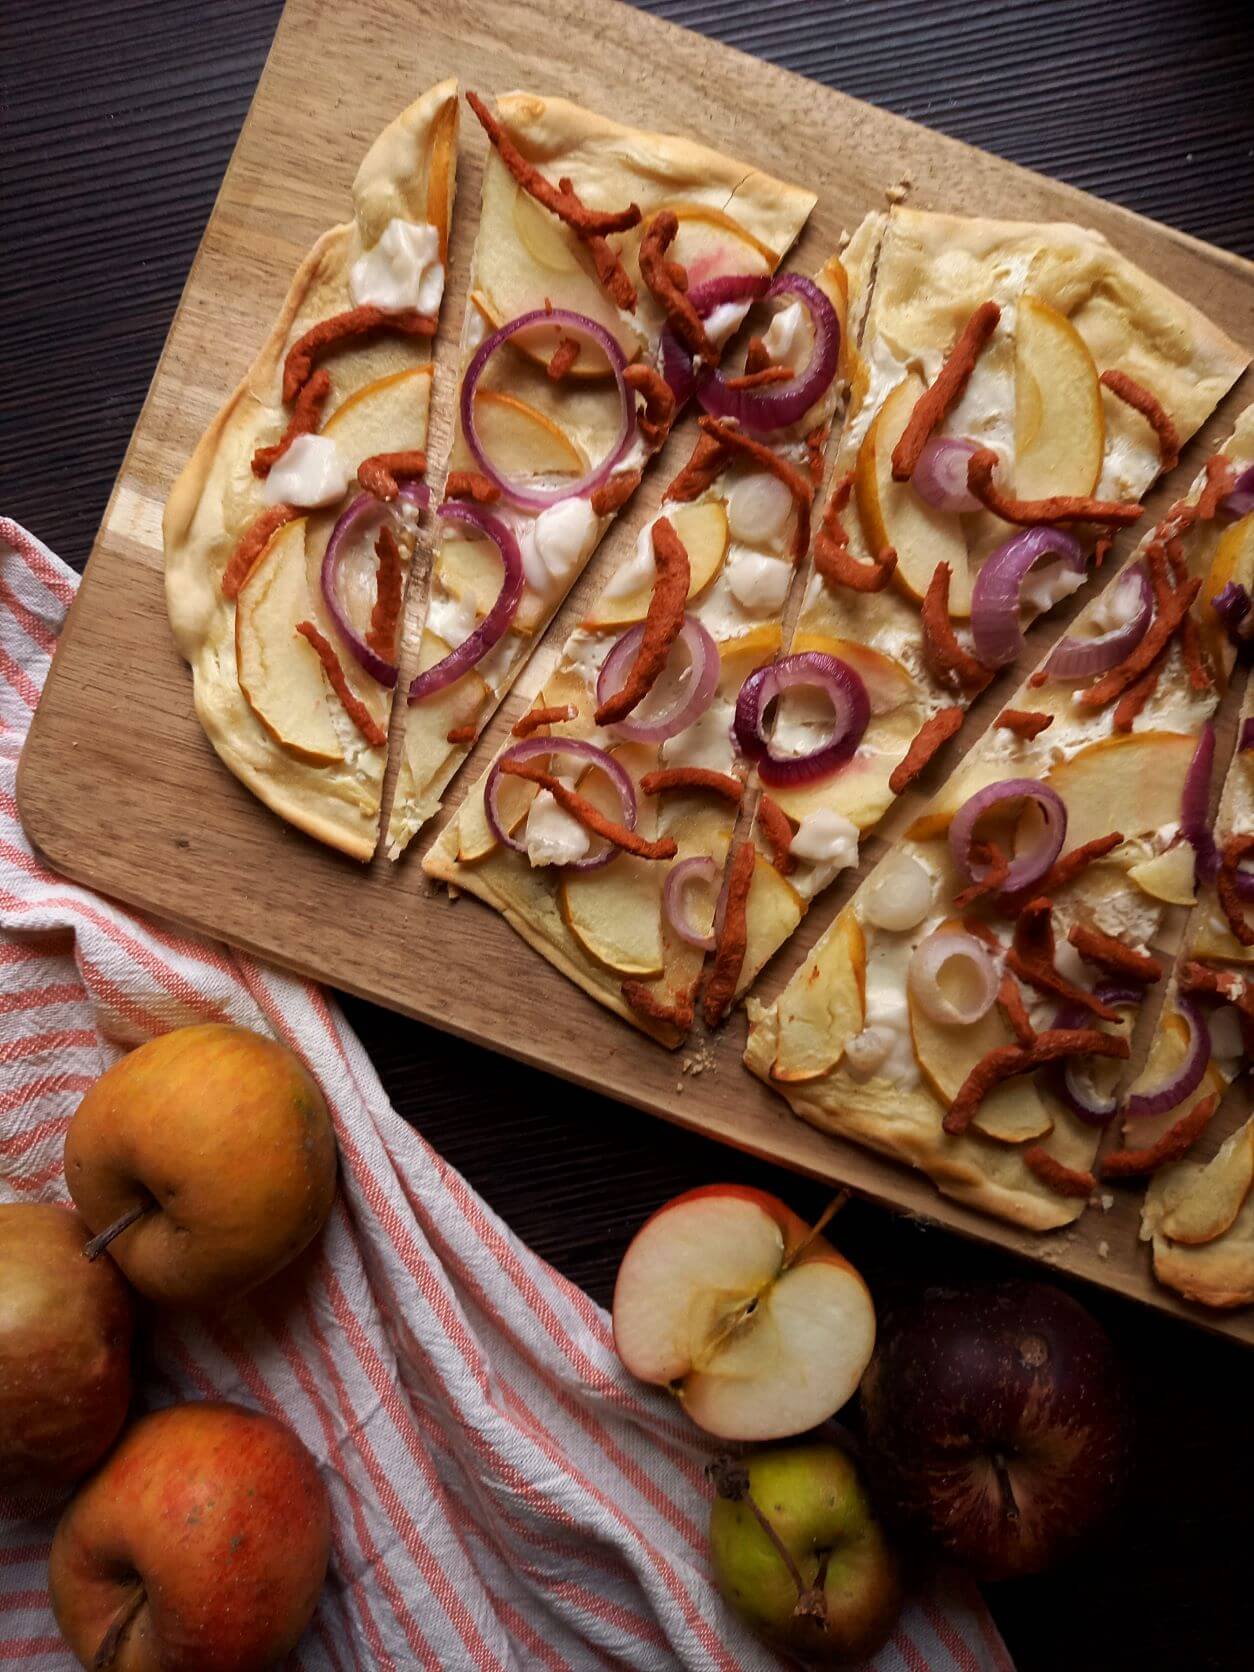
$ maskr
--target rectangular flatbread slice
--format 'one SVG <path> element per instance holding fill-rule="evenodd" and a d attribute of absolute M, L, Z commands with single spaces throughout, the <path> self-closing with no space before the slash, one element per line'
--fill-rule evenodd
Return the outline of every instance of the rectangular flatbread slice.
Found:
<path fill-rule="evenodd" d="M 793 762 L 759 768 L 769 796 L 796 831 L 787 878 L 807 906 L 857 854 L 857 839 L 874 828 L 929 757 L 956 733 L 975 694 L 1025 655 L 1023 629 L 1084 583 L 1091 553 L 1125 522 L 1075 521 L 1076 508 L 1039 504 L 1066 495 L 1132 508 L 1248 363 L 1245 352 L 1094 233 L 1073 226 L 985 221 L 898 208 L 889 215 L 860 344 L 865 377 L 853 393 L 835 461 L 836 492 L 849 503 L 815 545 L 813 568 L 788 653 L 833 655 L 853 666 L 865 685 L 871 713 L 852 758 L 837 770 L 810 776 Z M 986 509 L 944 511 L 925 499 L 958 461 L 957 491 L 969 495 L 965 478 L 972 444 L 992 450 L 995 480 L 1042 512 L 1067 512 L 1056 536 L 1042 535 L 1018 506 L 1022 527 Z M 781 701 L 776 722 L 776 753 L 803 757 L 830 726 L 829 711 L 804 691 Z M 946 377 L 965 365 L 970 374 L 909 480 L 896 480 L 895 470 L 909 464 L 909 430 Z M 737 991 L 744 992 L 779 944 L 764 940 L 744 962 Z M 1040 553 L 1020 584 L 1005 566 L 1035 542 Z M 948 608 L 936 589 L 942 564 L 948 567 Z"/>
<path fill-rule="evenodd" d="M 729 278 L 761 284 L 796 238 L 815 203 L 815 195 L 684 138 L 635 130 L 561 99 L 514 91 L 498 99 L 494 113 L 473 100 L 490 139 L 462 341 L 458 431 L 450 464 L 450 490 L 488 502 L 446 525 L 435 553 L 419 669 L 459 669 L 451 684 L 425 679 L 405 713 L 405 743 L 388 835 L 388 852 L 395 859 L 438 809 L 447 786 L 669 430 L 676 406 L 662 375 L 662 334 L 673 309 L 659 300 L 677 263 L 698 301 Z M 501 594 L 505 568 L 491 534 L 467 525 L 466 517 L 485 513 L 504 526 L 519 548 L 525 584 L 503 630 L 486 624 Z M 745 302 L 704 309 L 710 342 L 717 347 L 744 314 Z M 491 633 L 488 649 L 466 670 L 446 659 L 474 634 Z"/>
<path fill-rule="evenodd" d="M 1137 995 L 1163 976 L 1152 950 L 1183 873 L 1191 877 L 1193 851 L 1182 837 L 1210 722 L 1235 660 L 1226 636 L 1209 646 L 1211 677 L 1199 680 L 1193 647 L 1207 636 L 1211 596 L 1228 563 L 1220 489 L 1254 458 L 1254 409 L 1248 410 L 1224 449 L 1021 688 L 942 791 L 922 807 L 771 1005 L 750 1001 L 746 1064 L 810 1123 L 916 1166 L 953 1198 L 1031 1230 L 1048 1230 L 1073 1221 L 1097 1186 L 1092 1171 L 1102 1131 L 1117 1107 L 1128 1054 L 1117 1042 L 1088 1046 L 1095 1037 L 1128 1033 L 1140 1007 Z M 1216 1056 L 1205 1089 L 1222 1091 L 1234 1065 Z M 1084 648 L 1107 671 L 1081 676 L 1070 659 Z M 1034 1054 L 1043 1035 L 1056 1056 Z"/>
<path fill-rule="evenodd" d="M 730 734 L 736 698 L 747 677 L 777 655 L 787 603 L 808 545 L 809 508 L 839 392 L 857 372 L 847 349 L 815 404 L 767 437 L 703 417 L 692 457 L 666 493 L 658 516 L 620 561 L 508 743 L 424 860 L 428 874 L 488 901 L 538 950 L 593 997 L 668 1045 L 677 1045 L 690 1026 L 706 947 L 742 793 L 744 769 Z M 846 310 L 851 284 L 873 260 L 874 229 L 821 270 L 806 298 L 785 294 L 752 353 L 799 376 L 813 352 L 815 305 L 848 344 Z M 666 850 L 655 857 L 620 853 L 598 869 L 577 868 L 598 852 L 593 836 L 544 786 L 503 775 L 502 762 L 530 756 L 620 818 L 624 810 L 599 769 L 569 749 L 591 745 L 606 752 L 631 779 L 636 833 Z M 597 718 L 600 703 L 619 690 L 659 606 L 659 546 L 667 529 L 682 545 L 686 574 L 669 607 L 685 620 L 645 698 L 625 713 Z M 789 885 L 770 867 L 755 887 L 756 912 L 778 933 L 777 913 L 795 924 L 798 907 Z"/>
<path fill-rule="evenodd" d="M 163 522 L 167 607 L 178 648 L 192 668 L 196 712 L 211 744 L 227 767 L 274 812 L 312 836 L 364 862 L 377 846 L 399 618 L 418 518 L 432 376 L 431 347 L 441 300 L 455 186 L 458 108 L 455 81 L 435 85 L 384 129 L 365 157 L 353 184 L 353 221 L 325 232 L 301 264 L 269 337 L 241 383 L 210 425 L 169 494 Z M 332 531 L 354 505 L 335 550 L 334 612 L 324 595 L 323 568 Z"/>

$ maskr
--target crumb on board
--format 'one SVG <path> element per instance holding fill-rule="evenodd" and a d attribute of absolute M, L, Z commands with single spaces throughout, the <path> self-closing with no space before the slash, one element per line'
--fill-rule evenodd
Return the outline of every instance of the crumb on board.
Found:
<path fill-rule="evenodd" d="M 694 1047 L 681 1061 L 681 1075 L 696 1077 L 715 1067 L 715 1056 L 713 1044 L 708 1041 L 703 1041 Z"/>
<path fill-rule="evenodd" d="M 1097 1243 L 1097 1252 L 1100 1259 L 1105 1260 L 1109 1259 L 1110 1255 L 1110 1245 L 1107 1240 L 1103 1239 Z"/>
<path fill-rule="evenodd" d="M 886 188 L 885 195 L 887 202 L 891 205 L 896 205 L 905 201 L 912 187 L 913 183 L 909 177 L 903 175 L 899 180 Z"/>
<path fill-rule="evenodd" d="M 1103 1212 L 1108 1212 L 1113 1208 L 1115 1200 L 1114 1195 L 1109 1192 L 1103 1192 L 1099 1199 L 1101 1208 Z"/>

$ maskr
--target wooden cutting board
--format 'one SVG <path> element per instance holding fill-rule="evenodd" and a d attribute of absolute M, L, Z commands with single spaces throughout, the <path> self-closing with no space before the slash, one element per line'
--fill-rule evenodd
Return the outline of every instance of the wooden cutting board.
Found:
<path fill-rule="evenodd" d="M 1254 268 L 1233 256 L 610 0 L 452 0 L 416 8 L 410 0 L 290 0 L 190 277 L 62 640 L 19 772 L 20 815 L 32 839 L 57 869 L 92 887 L 744 1149 L 1076 1274 L 1244 1340 L 1254 1342 L 1254 1314 L 1224 1318 L 1191 1309 L 1155 1285 L 1136 1237 L 1138 1193 L 1119 1193 L 1110 1211 L 1091 1210 L 1068 1232 L 1033 1238 L 947 1202 L 922 1177 L 808 1128 L 740 1065 L 745 1019 L 676 1056 L 653 1045 L 578 993 L 477 902 L 434 894 L 417 864 L 424 841 L 401 864 L 358 867 L 275 820 L 216 760 L 193 715 L 190 678 L 166 627 L 159 522 L 167 490 L 198 437 L 261 343 L 303 251 L 328 224 L 347 218 L 351 177 L 375 132 L 422 88 L 449 74 L 490 95 L 516 87 L 565 95 L 629 121 L 687 133 L 817 190 L 820 202 L 789 265 L 808 272 L 899 182 L 919 207 L 1024 218 L 1071 219 L 1100 229 L 1146 269 L 1195 302 L 1239 341 L 1254 343 Z M 464 124 L 459 191 L 431 446 L 438 454 L 450 430 L 459 319 L 475 225 L 484 141 L 474 121 Z M 690 441 L 684 426 L 554 624 L 540 653 L 553 656 L 615 553 L 631 545 Z M 759 986 L 776 993 L 851 889 L 852 879 L 818 906 Z M 1252 393 L 1249 375 L 1188 451 L 1178 477 L 1186 477 Z M 455 788 L 471 782 L 523 705 L 518 697 L 504 706 Z M 909 812 L 908 808 L 865 845 L 869 866 Z M 1000 705 L 994 689 L 981 707 L 986 722 Z"/>

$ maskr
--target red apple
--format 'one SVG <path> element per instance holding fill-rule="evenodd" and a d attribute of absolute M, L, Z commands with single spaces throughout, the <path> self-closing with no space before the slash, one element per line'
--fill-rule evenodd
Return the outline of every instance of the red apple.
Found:
<path fill-rule="evenodd" d="M 1108 1336 L 1081 1304 L 1049 1285 L 1019 1281 L 994 1286 L 932 1290 L 886 1319 L 862 1389 L 868 1468 L 887 1513 L 984 1579 L 1011 1577 L 1040 1571 L 1088 1534 L 1115 1505 L 1126 1477 L 1130 1447 L 1130 1406 L 1125 1382 Z"/>
<path fill-rule="evenodd" d="M 94 1466 L 112 1444 L 125 1419 L 131 1395 L 132 1301 L 123 1278 L 107 1255 L 93 1263 L 83 1256 L 88 1229 L 74 1210 L 53 1204 L 4 1204 L 0 1206 L 0 1492 L 68 1486 Z"/>
<path fill-rule="evenodd" d="M 627 1370 L 644 1381 L 671 1387 L 695 1422 L 714 1435 L 735 1440 L 767 1440 L 797 1435 L 832 1416 L 854 1393 L 875 1343 L 875 1317 L 870 1295 L 858 1272 L 821 1236 L 816 1236 L 782 1201 L 754 1189 L 721 1184 L 681 1195 L 655 1213 L 632 1240 L 618 1273 L 613 1304 L 614 1343 Z"/>
<path fill-rule="evenodd" d="M 330 1540 L 329 1502 L 314 1460 L 294 1432 L 267 1416 L 229 1403 L 179 1404 L 146 1416 L 129 1429 L 107 1462 L 73 1499 L 56 1530 L 50 1561 L 50 1596 L 59 1627 L 82 1665 L 126 1672 L 258 1672 L 291 1652 L 312 1616 L 324 1579 Z"/>

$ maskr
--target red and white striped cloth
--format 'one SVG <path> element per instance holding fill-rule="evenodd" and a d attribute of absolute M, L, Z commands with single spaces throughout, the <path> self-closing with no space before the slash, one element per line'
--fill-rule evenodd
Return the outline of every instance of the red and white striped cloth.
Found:
<path fill-rule="evenodd" d="M 61 1161 L 64 1133 L 81 1094 L 124 1050 L 177 1025 L 222 1017 L 272 1033 L 300 1053 L 327 1093 L 342 1155 L 341 1187 L 328 1227 L 315 1252 L 264 1292 L 201 1323 L 178 1318 L 157 1326 L 141 1359 L 144 1402 L 222 1396 L 265 1409 L 292 1423 L 319 1461 L 334 1510 L 331 1578 L 295 1661 L 304 1669 L 691 1668 L 752 1672 L 784 1665 L 746 1634 L 723 1606 L 709 1576 L 705 1539 L 711 1447 L 666 1398 L 632 1383 L 616 1361 L 606 1313 L 521 1244 L 454 1171 L 392 1111 L 368 1059 L 334 1003 L 317 987 L 100 898 L 50 872 L 31 850 L 18 822 L 14 790 L 18 758 L 76 576 L 13 522 L 0 521 L 0 1201 L 65 1198 Z M 1011 1661 L 974 1587 L 950 1578 L 912 1603 L 874 1666 L 884 1672 L 1007 1672 Z M 56 1512 L 26 1514 L 0 1500 L 0 1664 L 47 1671 L 74 1666 L 57 1633 L 45 1593 L 45 1566 Z"/>

